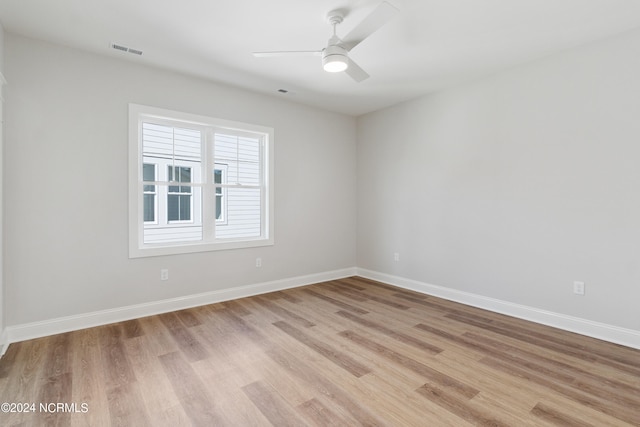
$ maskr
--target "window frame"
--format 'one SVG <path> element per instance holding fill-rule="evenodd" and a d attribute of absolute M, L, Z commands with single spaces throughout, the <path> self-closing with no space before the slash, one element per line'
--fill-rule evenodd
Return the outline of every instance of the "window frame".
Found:
<path fill-rule="evenodd" d="M 269 127 L 169 110 L 136 104 L 129 104 L 129 258 L 133 258 L 223 250 L 267 246 L 274 244 L 273 232 L 274 228 L 274 193 L 273 189 L 274 173 L 274 129 Z M 214 129 L 222 129 L 230 132 L 241 133 L 245 132 L 260 136 L 262 153 L 262 183 L 260 187 L 261 203 L 261 233 L 260 237 L 242 238 L 212 238 L 207 231 L 206 219 L 212 215 L 214 222 L 211 226 L 222 224 L 215 217 L 215 186 L 211 176 L 211 183 L 191 184 L 192 189 L 198 188 L 201 193 L 203 209 L 202 214 L 203 241 L 193 241 L 153 243 L 144 243 L 144 224 L 143 217 L 144 183 L 142 174 L 144 159 L 142 149 L 142 124 L 145 120 L 153 122 L 165 122 L 175 126 L 198 127 L 205 130 L 205 140 L 213 141 Z M 205 196 L 210 189 L 214 195 L 213 202 L 205 200 Z M 201 169 L 204 175 L 206 161 L 202 160 Z M 202 150 L 205 156 L 211 156 L 206 147 Z M 160 197 L 157 185 L 156 198 Z M 227 217 L 223 209 L 223 219 Z"/>

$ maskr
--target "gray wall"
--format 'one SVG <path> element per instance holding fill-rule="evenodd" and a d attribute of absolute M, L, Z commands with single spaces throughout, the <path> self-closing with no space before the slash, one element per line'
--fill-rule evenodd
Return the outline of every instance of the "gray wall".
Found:
<path fill-rule="evenodd" d="M 6 75 L 11 84 L 6 90 L 5 187 L 4 201 L 6 209 L 5 254 L 6 319 L 9 326 L 143 303 L 353 267 L 355 262 L 356 119 L 302 106 L 274 96 L 265 96 L 176 74 L 7 34 L 6 39 Z M 273 127 L 275 131 L 275 245 L 270 247 L 139 259 L 128 259 L 127 192 L 128 102 Z M 169 268 L 170 281 L 159 281 L 160 268 Z M 255 257 L 262 257 L 263 268 L 255 268 Z"/>
<path fill-rule="evenodd" d="M 4 142 L 3 138 L 4 132 L 3 128 L 4 106 L 2 95 L 5 88 L 3 87 L 4 77 L 4 30 L 0 24 L 0 75 L 3 77 L 0 77 L 0 352 L 2 352 L 2 346 L 5 341 L 3 335 L 5 328 L 5 312 L 4 308 L 5 304 L 4 291 L 3 250 L 4 221 L 3 216 L 3 200 L 4 196 L 3 181 L 4 172 L 3 171 L 3 163 Z"/>
<path fill-rule="evenodd" d="M 358 121 L 358 206 L 357 261 L 360 268 L 562 314 L 640 331 L 640 98 L 640 32 L 636 32 L 566 52 L 465 85 L 360 117 Z M 573 280 L 586 282 L 586 296 L 572 294 Z M 393 260 L 394 252 L 401 254 L 398 263 Z"/>

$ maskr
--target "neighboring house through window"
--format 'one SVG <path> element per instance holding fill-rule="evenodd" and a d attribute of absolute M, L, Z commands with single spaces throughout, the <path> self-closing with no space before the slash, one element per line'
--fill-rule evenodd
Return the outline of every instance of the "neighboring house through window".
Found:
<path fill-rule="evenodd" d="M 188 185 L 171 185 L 168 187 L 167 206 L 167 217 L 168 222 L 191 222 L 192 198 L 192 188 Z M 183 166 L 168 166 L 168 181 L 171 183 L 191 183 L 191 168 Z"/>
<path fill-rule="evenodd" d="M 215 216 L 217 224 L 226 224 L 226 207 L 225 188 L 222 187 L 222 184 L 226 184 L 227 170 L 227 165 L 216 163 L 214 171 L 214 184 L 216 184 L 215 190 L 216 196 L 216 216 Z"/>
<path fill-rule="evenodd" d="M 130 112 L 130 256 L 135 257 L 266 245 L 273 244 L 272 160 L 273 129 L 192 115 L 131 104 Z"/>
<path fill-rule="evenodd" d="M 154 223 L 156 220 L 156 186 L 152 184 L 144 185 L 143 190 L 144 196 L 144 205 L 143 214 L 145 223 Z M 157 180 L 156 175 L 156 164 L 144 163 L 143 166 L 143 181 L 149 182 L 153 182 Z"/>

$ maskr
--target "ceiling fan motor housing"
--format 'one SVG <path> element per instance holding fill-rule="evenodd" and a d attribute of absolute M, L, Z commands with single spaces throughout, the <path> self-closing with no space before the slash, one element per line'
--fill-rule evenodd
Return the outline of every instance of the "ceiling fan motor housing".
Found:
<path fill-rule="evenodd" d="M 326 71 L 331 72 L 340 72 L 346 70 L 348 66 L 348 58 L 346 49 L 338 45 L 330 45 L 322 51 L 322 59 L 323 67 Z"/>

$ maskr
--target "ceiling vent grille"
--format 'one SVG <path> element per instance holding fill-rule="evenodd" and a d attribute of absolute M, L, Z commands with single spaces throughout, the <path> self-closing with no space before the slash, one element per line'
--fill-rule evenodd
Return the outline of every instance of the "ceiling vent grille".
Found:
<path fill-rule="evenodd" d="M 114 49 L 125 52 L 131 53 L 137 55 L 142 55 L 143 51 L 135 49 L 124 46 L 119 44 L 113 43 L 112 42 L 110 46 Z"/>

